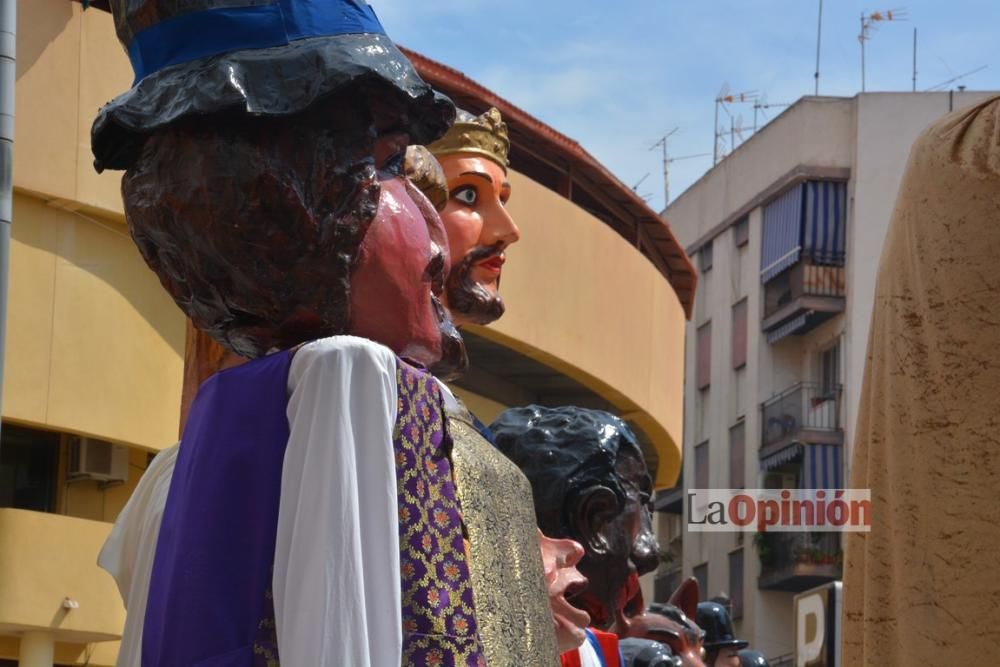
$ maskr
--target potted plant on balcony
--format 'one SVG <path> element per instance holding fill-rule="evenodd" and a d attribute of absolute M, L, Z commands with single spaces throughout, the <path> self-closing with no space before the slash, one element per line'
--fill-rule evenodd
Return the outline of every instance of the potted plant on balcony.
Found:
<path fill-rule="evenodd" d="M 773 567 L 775 563 L 776 555 L 774 547 L 774 543 L 773 534 L 765 532 L 757 532 L 754 537 L 753 543 L 758 555 L 762 569 Z"/>

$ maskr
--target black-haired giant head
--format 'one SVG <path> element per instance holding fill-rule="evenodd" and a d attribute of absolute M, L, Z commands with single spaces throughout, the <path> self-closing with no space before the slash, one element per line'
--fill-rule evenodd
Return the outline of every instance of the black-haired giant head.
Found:
<path fill-rule="evenodd" d="M 325 336 L 350 333 L 375 340 L 424 365 L 462 366 L 464 358 L 461 341 L 439 301 L 449 266 L 446 234 L 434 208 L 402 177 L 402 156 L 408 143 L 428 143 L 444 133 L 454 117 L 454 105 L 434 93 L 384 33 L 378 19 L 363 0 L 286 0 L 296 11 L 281 12 L 276 3 L 251 0 L 111 0 L 118 34 L 134 65 L 136 85 L 101 109 L 91 134 L 97 169 L 125 169 L 122 187 L 126 220 L 142 255 L 183 311 L 226 348 L 249 358 Z"/>
<path fill-rule="evenodd" d="M 625 422 L 605 411 L 573 407 L 550 408 L 533 405 L 506 410 L 490 427 L 502 452 L 521 468 L 531 483 L 539 527 L 546 535 L 573 539 L 583 544 L 586 554 L 578 567 L 590 582 L 587 590 L 574 599 L 574 603 L 588 611 L 596 627 L 608 628 L 626 625 L 625 609 L 633 599 L 639 597 L 638 577 L 655 569 L 658 562 L 658 545 L 651 527 L 652 481 L 637 439 Z"/>

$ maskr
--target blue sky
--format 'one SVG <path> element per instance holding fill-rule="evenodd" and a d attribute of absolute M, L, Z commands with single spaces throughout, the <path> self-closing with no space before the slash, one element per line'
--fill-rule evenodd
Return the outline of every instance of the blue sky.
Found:
<path fill-rule="evenodd" d="M 663 204 L 661 154 L 648 148 L 669 130 L 679 128 L 669 141 L 670 154 L 677 157 L 712 152 L 714 100 L 725 84 L 731 92 L 758 91 L 771 104 L 788 103 L 813 92 L 818 0 L 638 0 L 634 2 L 545 0 L 370 0 L 393 40 L 459 70 L 579 142 L 630 187 L 649 174 L 638 190 L 657 211 Z M 918 91 L 982 66 L 987 68 L 958 82 L 976 90 L 1000 90 L 1000 3 L 995 0 L 898 0 L 898 4 L 877 4 L 872 0 L 824 0 L 820 94 L 852 96 L 861 89 L 859 22 L 861 13 L 905 7 L 906 20 L 880 24 L 867 45 L 867 90 L 910 90 L 912 85 L 912 29 L 918 28 Z M 711 156 L 671 163 L 671 197 L 675 197 L 711 167 Z M 753 126 L 754 108 L 749 104 L 730 108 L 746 128 Z M 780 107 L 758 110 L 758 122 L 775 117 Z"/>

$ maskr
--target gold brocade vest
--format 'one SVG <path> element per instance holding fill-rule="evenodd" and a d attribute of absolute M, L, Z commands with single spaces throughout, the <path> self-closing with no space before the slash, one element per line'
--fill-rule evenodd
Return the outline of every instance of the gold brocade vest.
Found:
<path fill-rule="evenodd" d="M 463 405 L 459 412 L 448 412 L 448 426 L 453 441 L 452 462 L 463 519 L 467 530 L 471 549 L 470 575 L 473 587 L 477 621 L 488 667 L 553 667 L 559 665 L 559 655 L 544 577 L 530 484 L 520 470 L 481 436 Z"/>

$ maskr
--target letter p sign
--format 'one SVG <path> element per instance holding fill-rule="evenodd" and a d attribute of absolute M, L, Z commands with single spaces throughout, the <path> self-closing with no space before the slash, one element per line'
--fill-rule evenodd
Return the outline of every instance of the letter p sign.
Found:
<path fill-rule="evenodd" d="M 832 583 L 807 591 L 795 596 L 794 605 L 796 622 L 795 661 L 796 667 L 839 667 L 839 609 L 842 583 L 837 582 Z"/>

